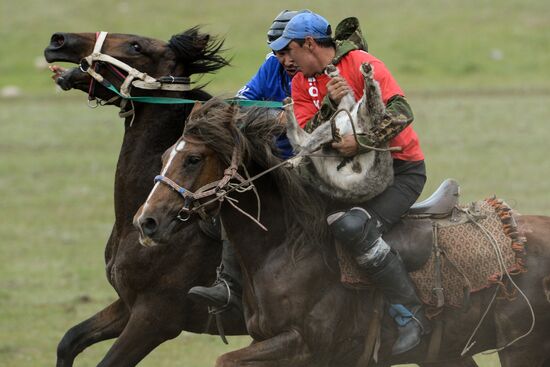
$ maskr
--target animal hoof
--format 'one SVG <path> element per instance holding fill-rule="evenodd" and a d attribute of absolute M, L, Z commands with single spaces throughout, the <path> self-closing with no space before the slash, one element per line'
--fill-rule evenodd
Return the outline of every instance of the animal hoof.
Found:
<path fill-rule="evenodd" d="M 325 75 L 326 73 L 329 77 L 333 78 L 339 75 L 339 71 L 336 66 L 332 65 L 334 64 L 329 64 L 325 69 Z"/>
<path fill-rule="evenodd" d="M 364 63 L 360 65 L 360 70 L 364 77 L 367 78 L 367 77 L 372 79 L 373 70 L 372 66 L 368 63 Z"/>
<path fill-rule="evenodd" d="M 299 166 L 303 158 L 304 157 L 300 157 L 296 156 L 295 157 L 288 159 L 285 166 L 286 167 L 290 169 L 293 169 Z"/>

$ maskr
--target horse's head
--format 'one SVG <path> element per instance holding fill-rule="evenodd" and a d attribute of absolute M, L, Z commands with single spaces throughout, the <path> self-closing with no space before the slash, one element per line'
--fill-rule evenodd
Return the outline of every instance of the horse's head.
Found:
<path fill-rule="evenodd" d="M 200 33 L 198 28 L 194 27 L 182 33 L 175 35 L 167 42 L 141 36 L 101 32 L 95 33 L 56 33 L 52 35 L 50 43 L 44 52 L 47 62 L 67 62 L 78 64 L 80 67 L 57 73 L 57 83 L 64 89 L 75 88 L 88 91 L 93 78 L 101 83 L 102 78 L 119 89 L 130 88 L 132 84 L 138 88 L 172 90 L 183 90 L 182 84 L 189 86 L 189 76 L 193 74 L 213 72 L 229 63 L 220 54 L 224 40 L 219 41 L 207 34 Z M 103 100 L 115 94 L 104 88 L 105 83 L 98 87 L 96 94 Z"/>
<path fill-rule="evenodd" d="M 146 246 L 166 243 L 174 232 L 182 229 L 183 222 L 194 221 L 198 217 L 210 217 L 217 214 L 220 205 L 216 195 L 225 189 L 225 184 L 236 176 L 240 177 L 236 172 L 244 147 L 239 143 L 243 141 L 231 133 L 238 131 L 233 123 L 237 108 L 217 99 L 213 99 L 202 106 L 196 105 L 188 120 L 182 137 L 164 153 L 162 170 L 160 175 L 155 178 L 156 182 L 146 201 L 134 216 L 134 225 L 139 230 L 141 243 Z"/>

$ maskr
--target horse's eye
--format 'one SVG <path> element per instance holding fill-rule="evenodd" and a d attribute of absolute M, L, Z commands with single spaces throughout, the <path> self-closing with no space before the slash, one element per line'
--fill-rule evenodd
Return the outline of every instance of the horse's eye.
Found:
<path fill-rule="evenodd" d="M 201 161 L 201 157 L 199 156 L 190 156 L 186 158 L 185 163 L 187 165 L 193 165 L 199 163 Z"/>
<path fill-rule="evenodd" d="M 134 51 L 139 52 L 143 51 L 142 50 L 141 46 L 136 42 L 132 42 L 134 43 L 131 43 L 131 47 Z"/>

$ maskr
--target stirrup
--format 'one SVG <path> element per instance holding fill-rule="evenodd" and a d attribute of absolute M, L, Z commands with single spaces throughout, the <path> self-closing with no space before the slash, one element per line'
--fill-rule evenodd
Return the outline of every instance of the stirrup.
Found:
<path fill-rule="evenodd" d="M 219 314 L 224 312 L 225 311 L 230 308 L 232 294 L 231 293 L 231 288 L 226 280 L 222 278 L 218 278 L 214 284 L 211 286 L 213 287 L 219 284 L 223 283 L 225 286 L 227 290 L 227 300 L 225 304 L 226 305 L 215 307 L 217 306 L 208 306 L 208 312 L 213 315 Z"/>
<path fill-rule="evenodd" d="M 220 337 L 223 343 L 227 345 L 229 344 L 224 331 L 223 325 L 222 318 L 221 314 L 230 308 L 231 294 L 231 288 L 226 280 L 218 276 L 215 283 L 212 285 L 214 286 L 223 282 L 227 289 L 228 293 L 227 301 L 225 305 L 218 307 L 211 306 L 207 306 L 208 312 L 209 314 L 206 326 L 206 330 L 209 330 L 213 318 L 215 318 L 217 330 Z"/>

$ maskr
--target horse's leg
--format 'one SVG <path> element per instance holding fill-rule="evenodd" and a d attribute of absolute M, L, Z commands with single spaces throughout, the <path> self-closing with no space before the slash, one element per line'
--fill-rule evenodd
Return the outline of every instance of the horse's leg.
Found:
<path fill-rule="evenodd" d="M 235 351 L 224 354 L 217 359 L 216 367 L 231 367 L 244 366 L 253 367 L 286 366 L 309 366 L 313 365 L 321 367 L 324 366 L 317 363 L 313 364 L 312 355 L 307 345 L 300 334 L 295 330 L 291 330 L 278 335 L 272 338 L 263 341 L 255 342 L 249 346 Z"/>
<path fill-rule="evenodd" d="M 538 289 L 537 285 L 530 276 L 530 271 L 515 279 L 519 287 L 524 291 L 533 307 L 536 315 L 536 323 L 531 333 L 524 338 L 516 341 L 499 352 L 499 357 L 502 367 L 539 367 L 544 366 L 544 361 L 550 357 L 550 331 L 548 327 L 550 320 L 547 310 L 550 309 Z M 498 299 L 495 309 L 495 323 L 497 334 L 497 346 L 504 346 L 527 332 L 531 324 L 531 315 L 524 299 L 519 294 L 514 300 Z M 535 283 L 534 287 L 529 288 L 529 283 Z M 537 292 L 532 292 L 535 288 Z"/>
<path fill-rule="evenodd" d="M 105 367 L 110 366 L 123 367 L 136 365 L 156 347 L 167 340 L 177 337 L 182 331 L 186 313 L 184 308 L 179 305 L 174 306 L 174 300 L 166 299 L 160 295 L 156 294 L 149 296 L 135 302 L 132 308 L 130 317 L 124 329 L 98 366 Z"/>
<path fill-rule="evenodd" d="M 541 367 L 547 363 L 550 356 L 550 306 L 548 296 L 548 284 L 550 264 L 550 218 L 534 216 L 520 216 L 518 220 L 519 228 L 524 231 L 527 241 L 526 272 L 513 278 L 515 283 L 524 293 L 532 307 L 535 314 L 535 323 L 532 332 L 527 336 L 515 342 L 498 353 L 502 367 Z M 526 302 L 520 293 L 516 291 L 516 296 L 513 300 L 504 299 L 497 299 L 494 315 L 497 334 L 497 345 L 502 347 L 527 332 L 532 322 L 530 311 Z"/>
<path fill-rule="evenodd" d="M 117 337 L 123 330 L 128 320 L 129 314 L 128 310 L 120 299 L 107 307 L 90 318 L 69 329 L 65 334 L 59 344 L 57 350 L 57 367 L 71 367 L 76 356 L 89 346 L 101 341 Z"/>

